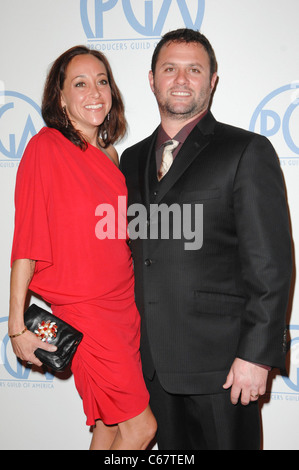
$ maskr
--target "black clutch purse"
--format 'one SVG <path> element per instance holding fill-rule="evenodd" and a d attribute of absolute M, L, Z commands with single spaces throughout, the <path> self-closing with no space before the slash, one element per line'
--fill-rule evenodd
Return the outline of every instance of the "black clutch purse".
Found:
<path fill-rule="evenodd" d="M 63 371 L 70 362 L 77 348 L 83 337 L 83 334 L 68 324 L 44 309 L 34 304 L 32 304 L 27 310 L 24 315 L 25 324 L 27 328 L 38 336 L 40 340 L 56 345 L 57 349 L 54 353 L 38 348 L 35 352 L 36 357 L 44 364 L 56 371 Z"/>

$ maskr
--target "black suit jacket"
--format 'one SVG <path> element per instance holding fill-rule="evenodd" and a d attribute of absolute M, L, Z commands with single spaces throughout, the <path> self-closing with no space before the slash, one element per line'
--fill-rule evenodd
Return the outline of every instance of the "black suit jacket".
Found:
<path fill-rule="evenodd" d="M 173 224 L 170 216 L 170 240 L 159 237 L 132 240 L 131 245 L 135 270 L 136 302 L 142 318 L 141 351 L 144 373 L 150 378 L 156 371 L 164 388 L 171 393 L 186 394 L 220 393 L 231 365 L 236 357 L 255 363 L 281 368 L 285 367 L 285 321 L 292 271 L 291 239 L 284 184 L 278 160 L 272 145 L 265 137 L 217 122 L 209 112 L 193 130 L 183 145 L 170 170 L 161 183 L 156 182 L 155 147 L 157 130 L 149 137 L 125 151 L 121 158 L 121 169 L 125 176 L 128 188 L 128 205 L 143 204 L 148 210 L 147 231 L 159 222 L 156 205 L 179 205 L 182 210 L 188 206 L 191 214 L 199 216 L 195 209 L 196 203 L 203 206 L 202 226 L 203 240 L 201 248 L 196 250 L 185 249 L 187 240 L 182 229 L 182 238 L 172 239 Z"/>

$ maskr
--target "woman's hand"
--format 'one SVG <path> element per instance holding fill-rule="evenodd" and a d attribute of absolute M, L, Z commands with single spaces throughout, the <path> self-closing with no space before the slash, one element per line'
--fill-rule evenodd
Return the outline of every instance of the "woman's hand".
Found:
<path fill-rule="evenodd" d="M 23 333 L 25 327 L 24 322 L 24 306 L 28 288 L 35 271 L 35 261 L 28 259 L 19 259 L 13 262 L 11 273 L 11 284 L 10 307 L 9 320 L 8 325 L 9 335 L 15 337 L 11 337 L 12 346 L 13 350 L 17 357 L 24 361 L 29 362 L 38 366 L 42 365 L 41 361 L 35 356 L 34 352 L 39 348 L 50 352 L 54 352 L 58 349 L 56 346 L 43 342 L 33 333 L 27 330 Z"/>
<path fill-rule="evenodd" d="M 43 349 L 50 352 L 54 352 L 57 350 L 56 346 L 43 342 L 38 338 L 37 338 L 35 334 L 27 330 L 25 333 L 15 338 L 11 338 L 12 347 L 14 352 L 18 358 L 24 361 L 29 362 L 38 366 L 42 366 L 42 362 L 36 357 L 34 353 L 38 348 Z"/>

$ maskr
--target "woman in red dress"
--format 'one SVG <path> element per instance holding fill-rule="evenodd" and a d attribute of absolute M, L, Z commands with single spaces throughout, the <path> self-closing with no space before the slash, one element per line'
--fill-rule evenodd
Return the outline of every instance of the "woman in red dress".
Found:
<path fill-rule="evenodd" d="M 118 157 L 113 145 L 125 133 L 126 125 L 122 100 L 106 58 L 98 52 L 79 46 L 69 50 L 56 60 L 51 69 L 45 87 L 42 110 L 46 126 L 29 142 L 19 167 L 15 195 L 16 212 L 12 260 L 9 332 L 15 354 L 22 360 L 41 366 L 33 352 L 39 347 L 51 350 L 55 347 L 41 342 L 33 333 L 26 331 L 24 323 L 24 306 L 28 288 L 39 295 L 51 305 L 53 313 L 81 331 L 84 336 L 72 361 L 72 369 L 77 389 L 82 399 L 88 425 L 94 428 L 91 449 L 145 449 L 155 434 L 156 422 L 149 407 L 149 396 L 143 380 L 139 351 L 140 333 L 140 319 L 134 300 L 134 278 L 131 256 L 126 237 L 126 230 L 117 226 L 126 223 L 126 210 L 118 214 L 119 200 L 127 197 L 125 180 L 118 167 Z M 108 204 L 116 212 L 113 220 L 115 237 L 100 236 L 96 227 L 99 221 L 97 208 L 102 204 Z"/>

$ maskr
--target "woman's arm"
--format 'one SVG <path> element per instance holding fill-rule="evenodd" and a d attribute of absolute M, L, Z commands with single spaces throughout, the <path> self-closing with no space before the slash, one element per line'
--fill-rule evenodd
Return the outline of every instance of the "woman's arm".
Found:
<path fill-rule="evenodd" d="M 33 276 L 35 269 L 35 261 L 27 259 L 19 259 L 13 262 L 11 273 L 10 302 L 10 307 L 8 327 L 8 333 L 10 336 L 17 335 L 25 330 L 24 319 L 24 307 L 29 285 Z M 38 348 L 44 349 L 52 352 L 56 351 L 56 347 L 40 341 L 34 334 L 29 331 L 25 331 L 24 333 L 11 339 L 13 349 L 16 356 L 25 361 L 30 362 L 38 366 L 42 365 L 41 361 L 38 360 L 34 353 L 34 351 Z"/>

